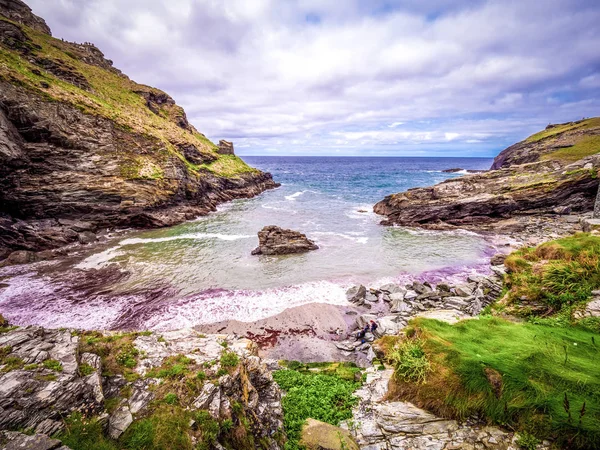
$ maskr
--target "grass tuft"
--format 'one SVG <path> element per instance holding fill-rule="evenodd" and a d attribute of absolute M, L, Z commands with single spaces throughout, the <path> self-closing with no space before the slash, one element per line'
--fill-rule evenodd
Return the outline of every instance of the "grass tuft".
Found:
<path fill-rule="evenodd" d="M 468 320 L 452 325 L 434 320 L 418 319 L 411 323 L 418 328 L 423 348 L 429 359 L 432 369 L 424 384 L 397 376 L 390 391 L 390 398 L 402 398 L 444 416 L 462 419 L 475 415 L 485 418 L 491 423 L 508 426 L 522 433 L 540 439 L 550 438 L 566 448 L 589 449 L 600 447 L 600 351 L 595 342 L 596 333 L 577 327 L 559 328 L 529 323 L 516 323 L 492 317 L 485 317 L 478 320 Z"/>

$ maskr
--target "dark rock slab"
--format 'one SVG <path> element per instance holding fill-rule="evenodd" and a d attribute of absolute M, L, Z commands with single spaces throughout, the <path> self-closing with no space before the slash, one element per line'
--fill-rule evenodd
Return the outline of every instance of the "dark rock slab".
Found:
<path fill-rule="evenodd" d="M 283 229 L 277 226 L 266 226 L 258 233 L 259 241 L 259 246 L 252 251 L 252 255 L 282 255 L 286 254 L 303 253 L 320 248 L 305 235 L 299 232 L 287 229 Z"/>

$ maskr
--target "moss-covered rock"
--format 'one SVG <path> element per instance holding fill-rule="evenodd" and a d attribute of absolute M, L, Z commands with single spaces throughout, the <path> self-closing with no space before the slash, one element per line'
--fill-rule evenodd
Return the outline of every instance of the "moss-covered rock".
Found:
<path fill-rule="evenodd" d="M 349 432 L 333 425 L 309 418 L 306 422 L 302 429 L 300 444 L 308 450 L 358 450 L 359 448 L 354 439 Z"/>

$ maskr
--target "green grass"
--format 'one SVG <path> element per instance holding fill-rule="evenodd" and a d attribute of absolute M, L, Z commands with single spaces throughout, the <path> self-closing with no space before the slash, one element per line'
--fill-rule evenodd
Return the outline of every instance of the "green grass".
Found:
<path fill-rule="evenodd" d="M 308 417 L 338 426 L 341 421 L 352 417 L 351 410 L 358 400 L 351 394 L 360 386 L 359 382 L 344 380 L 334 375 L 306 372 L 300 372 L 296 370 L 281 370 L 273 373 L 275 380 L 286 393 L 282 401 L 284 413 L 284 425 L 288 440 L 285 445 L 285 450 L 295 450 L 299 448 L 298 443 L 300 439 L 302 426 Z"/>
<path fill-rule="evenodd" d="M 404 381 L 410 381 L 418 383 L 423 383 L 427 375 L 431 370 L 431 366 L 423 347 L 422 342 L 418 339 L 408 339 L 399 343 L 387 356 L 395 368 L 394 375 Z"/>
<path fill-rule="evenodd" d="M 551 128 L 537 133 L 531 136 L 526 139 L 527 142 L 536 142 L 546 138 L 552 137 L 557 135 L 568 131 L 572 131 L 578 129 L 586 129 L 595 127 L 600 126 L 600 117 L 596 117 L 577 122 L 568 123 Z"/>
<path fill-rule="evenodd" d="M 195 167 L 208 170 L 211 172 L 221 176 L 232 177 L 245 173 L 250 173 L 257 172 L 257 170 L 249 166 L 240 158 L 234 155 L 220 155 L 219 159 L 211 163 L 198 166 Z"/>
<path fill-rule="evenodd" d="M 48 359 L 42 362 L 43 366 L 48 369 L 57 372 L 62 372 L 63 368 L 62 363 L 54 359 Z"/>
<path fill-rule="evenodd" d="M 229 351 L 225 351 L 221 354 L 220 361 L 221 366 L 226 367 L 236 367 L 239 363 L 239 359 L 238 355 L 234 352 Z"/>
<path fill-rule="evenodd" d="M 75 413 L 65 420 L 65 430 L 56 436 L 65 445 L 73 450 L 116 450 L 119 448 L 115 442 L 104 436 L 103 431 L 102 424 L 95 419 L 86 418 L 79 413 Z"/>
<path fill-rule="evenodd" d="M 540 439 L 549 438 L 568 448 L 591 449 L 600 447 L 600 341 L 597 334 L 578 327 L 559 328 L 527 323 L 515 323 L 497 318 L 488 317 L 477 320 L 468 320 L 452 325 L 434 320 L 416 319 L 413 323 L 433 368 L 423 384 L 398 379 L 392 390 L 393 396 L 411 401 L 443 415 L 463 419 L 478 413 L 492 423 L 505 425 Z"/>
<path fill-rule="evenodd" d="M 248 166 L 235 156 L 216 154 L 217 146 L 196 130 L 183 129 L 177 124 L 185 114 L 181 106 L 164 103 L 158 106 L 158 115 L 151 111 L 146 104 L 146 100 L 138 92 L 152 93 L 156 95 L 164 94 L 160 90 L 137 83 L 112 71 L 83 62 L 83 54 L 76 46 L 21 25 L 20 26 L 38 48 L 30 48 L 36 56 L 51 60 L 60 66 L 68 66 L 85 78 L 90 86 L 90 90 L 82 89 L 57 77 L 32 63 L 31 58 L 22 56 L 16 51 L 0 47 L 0 78 L 22 87 L 49 101 L 68 103 L 85 113 L 105 117 L 114 122 L 119 129 L 149 137 L 162 146 L 145 146 L 143 161 L 139 160 L 136 149 L 132 147 L 131 154 L 122 155 L 125 159 L 122 176 L 129 179 L 142 179 L 160 181 L 164 179 L 164 164 L 167 156 L 174 156 L 182 160 L 190 173 L 199 176 L 201 167 L 221 176 L 229 177 L 256 170 Z M 218 158 L 213 164 L 197 166 L 188 162 L 175 144 L 193 144 L 200 152 Z M 50 84 L 48 88 L 41 88 L 41 82 Z M 42 75 L 36 75 L 32 70 L 40 70 Z"/>
<path fill-rule="evenodd" d="M 542 159 L 547 160 L 559 160 L 565 162 L 575 162 L 585 157 L 593 155 L 600 152 L 600 135 L 589 135 L 585 136 L 581 136 L 573 146 L 559 149 L 543 156 Z"/>
<path fill-rule="evenodd" d="M 545 243 L 535 248 L 526 248 L 513 253 L 507 257 L 505 264 L 510 271 L 505 280 L 508 290 L 507 303 L 519 304 L 524 299 L 546 305 L 550 312 L 559 311 L 563 308 L 583 303 L 590 299 L 591 291 L 600 288 L 600 237 L 586 233 L 579 233 L 572 236 Z"/>

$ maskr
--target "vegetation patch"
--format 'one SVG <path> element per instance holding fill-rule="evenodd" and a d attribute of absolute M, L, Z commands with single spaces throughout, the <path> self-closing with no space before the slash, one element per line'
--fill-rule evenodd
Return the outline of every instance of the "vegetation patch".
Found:
<path fill-rule="evenodd" d="M 0 313 L 0 334 L 8 332 L 18 328 L 17 326 L 11 326 L 8 321 L 9 320 L 5 319 Z"/>
<path fill-rule="evenodd" d="M 217 175 L 227 177 L 234 177 L 246 173 L 255 173 L 259 171 L 249 166 L 240 158 L 234 155 L 220 155 L 216 161 L 209 163 L 196 166 L 199 169 L 205 169 Z"/>
<path fill-rule="evenodd" d="M 284 425 L 288 440 L 285 445 L 285 450 L 296 450 L 300 448 L 298 443 L 300 439 L 302 426 L 308 417 L 337 426 L 341 421 L 352 418 L 352 408 L 359 400 L 351 394 L 360 386 L 360 382 L 343 379 L 335 375 L 321 373 L 309 370 L 302 371 L 286 369 L 274 373 L 274 379 L 286 393 L 282 401 L 284 413 Z M 355 372 L 360 371 L 356 367 Z"/>
<path fill-rule="evenodd" d="M 573 146 L 562 148 L 543 156 L 542 159 L 549 160 L 547 159 L 558 160 L 566 162 L 575 162 L 585 157 L 593 155 L 600 152 L 600 135 L 587 135 L 585 136 L 581 136 Z"/>
<path fill-rule="evenodd" d="M 135 339 L 141 333 L 121 333 L 105 335 L 99 332 L 82 332 L 80 338 L 80 353 L 88 352 L 97 354 L 102 360 L 103 376 L 113 376 L 121 374 L 129 381 L 133 381 L 139 377 L 134 370 L 137 365 L 137 360 L 142 356 L 133 344 Z"/>
<path fill-rule="evenodd" d="M 572 310 L 585 304 L 590 298 L 592 291 L 600 288 L 600 237 L 585 233 L 579 233 L 572 236 L 545 243 L 535 248 L 526 248 L 513 253 L 507 257 L 505 264 L 509 271 L 505 279 L 509 293 L 503 301 L 504 304 L 517 306 L 516 312 L 522 315 L 547 314 L 564 311 L 570 320 Z M 520 307 L 527 301 L 528 308 Z M 537 311 L 531 308 L 538 306 Z"/>
<path fill-rule="evenodd" d="M 550 438 L 563 447 L 585 449 L 600 448 L 600 343 L 596 342 L 597 334 L 578 327 L 559 328 L 529 323 L 516 323 L 493 317 L 484 317 L 477 320 L 468 320 L 452 325 L 434 320 L 416 319 L 411 322 L 416 334 L 408 340 L 418 340 L 432 367 L 423 380 L 412 380 L 400 373 L 395 377 L 389 396 L 413 402 L 440 415 L 461 420 L 474 415 L 479 416 L 494 424 L 504 425 L 521 432 L 521 439 L 530 443 L 537 439 Z"/>
<path fill-rule="evenodd" d="M 579 129 L 586 129 L 595 127 L 600 126 L 600 118 L 593 118 L 580 121 L 567 123 L 555 126 L 537 133 L 531 136 L 526 139 L 527 142 L 537 142 L 543 139 L 551 137 L 556 136 L 562 133 Z"/>
<path fill-rule="evenodd" d="M 57 439 L 61 440 L 62 444 L 74 450 L 117 450 L 118 448 L 115 442 L 104 436 L 102 424 L 98 422 L 96 418 L 86 418 L 79 412 L 73 414 L 65 420 L 65 429 L 61 433 L 57 435 Z"/>
<path fill-rule="evenodd" d="M 42 363 L 45 368 L 56 372 L 62 372 L 63 368 L 62 363 L 57 360 L 53 359 L 47 359 Z"/>

